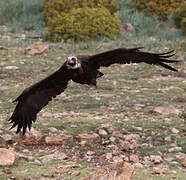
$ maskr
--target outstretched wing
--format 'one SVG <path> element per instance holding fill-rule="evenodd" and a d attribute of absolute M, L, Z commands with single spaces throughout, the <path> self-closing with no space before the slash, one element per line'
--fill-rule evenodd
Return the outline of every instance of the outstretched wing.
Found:
<path fill-rule="evenodd" d="M 171 51 L 163 53 L 152 53 L 140 51 L 140 49 L 143 47 L 137 47 L 139 48 L 134 48 L 128 49 L 124 48 L 120 48 L 108 51 L 98 54 L 91 56 L 90 55 L 89 62 L 90 62 L 97 66 L 97 68 L 100 68 L 102 66 L 107 67 L 111 65 L 116 63 L 120 64 L 139 63 L 144 62 L 150 64 L 159 65 L 163 67 L 173 71 L 177 71 L 177 70 L 170 66 L 164 63 L 172 63 L 179 62 L 176 60 L 172 60 L 166 59 L 174 55 L 173 51 Z"/>
<path fill-rule="evenodd" d="M 42 108 L 48 104 L 48 102 L 65 90 L 67 88 L 68 82 L 71 79 L 70 74 L 64 65 L 58 70 L 51 75 L 40 81 L 28 88 L 24 90 L 20 96 L 13 101 L 14 102 L 18 102 L 12 115 L 9 120 L 13 124 L 11 128 L 11 129 L 17 126 L 17 132 L 15 133 L 19 133 L 23 128 L 23 135 L 25 134 L 27 127 L 30 131 L 32 123 L 33 122 L 35 122 L 37 114 Z"/>

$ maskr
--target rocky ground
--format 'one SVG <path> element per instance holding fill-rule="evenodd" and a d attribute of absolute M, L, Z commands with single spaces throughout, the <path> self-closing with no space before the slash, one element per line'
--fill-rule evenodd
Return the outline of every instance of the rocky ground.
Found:
<path fill-rule="evenodd" d="M 99 82 L 97 89 L 90 89 L 86 86 L 82 86 L 71 82 L 67 90 L 55 99 L 45 108 L 38 114 L 38 118 L 31 131 L 27 133 L 24 138 L 20 134 L 16 135 L 14 130 L 10 130 L 7 121 L 15 106 L 12 102 L 21 92 L 25 88 L 54 71 L 64 62 L 66 56 L 73 54 L 87 53 L 91 54 L 120 46 L 125 46 L 125 40 L 107 41 L 103 42 L 97 41 L 86 43 L 42 43 L 38 38 L 30 32 L 20 33 L 9 33 L 4 30 L 0 37 L 0 140 L 0 179 L 83 179 L 87 180 L 91 179 L 145 179 L 174 179 L 183 180 L 186 173 L 186 128 L 185 121 L 186 113 L 185 109 L 186 105 L 186 68 L 184 61 L 186 55 L 181 42 L 179 48 L 175 44 L 177 51 L 175 58 L 181 60 L 181 63 L 175 65 L 179 72 L 175 73 L 162 69 L 143 64 L 137 65 L 114 65 L 110 68 L 106 68 L 102 70 L 105 75 Z M 164 51 L 170 48 L 165 46 L 163 50 L 155 47 L 149 51 Z M 130 47 L 138 46 L 131 43 Z"/>

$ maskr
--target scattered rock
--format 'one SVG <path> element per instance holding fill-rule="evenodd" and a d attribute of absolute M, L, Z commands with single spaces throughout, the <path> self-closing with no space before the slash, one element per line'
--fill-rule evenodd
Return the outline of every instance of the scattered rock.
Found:
<path fill-rule="evenodd" d="M 162 157 L 157 155 L 151 155 L 150 157 L 151 161 L 155 164 L 159 164 L 162 160 Z"/>
<path fill-rule="evenodd" d="M 101 127 L 102 128 L 106 129 L 110 134 L 115 130 L 115 129 L 112 124 L 102 124 Z"/>
<path fill-rule="evenodd" d="M 12 135 L 8 134 L 3 134 L 5 135 L 1 135 L 0 137 L 2 137 L 2 139 L 8 143 L 13 143 L 14 137 Z"/>
<path fill-rule="evenodd" d="M 152 171 L 152 174 L 163 174 L 168 175 L 172 173 L 172 172 L 165 168 L 158 167 L 154 167 Z"/>
<path fill-rule="evenodd" d="M 20 68 L 16 66 L 15 66 L 6 66 L 5 69 L 15 70 Z"/>
<path fill-rule="evenodd" d="M 4 172 L 6 174 L 12 174 L 12 173 L 11 169 L 7 168 L 3 168 L 2 172 Z"/>
<path fill-rule="evenodd" d="M 82 147 L 86 146 L 87 142 L 88 141 L 81 141 L 80 144 Z"/>
<path fill-rule="evenodd" d="M 112 142 L 115 142 L 116 138 L 112 136 L 108 139 Z"/>
<path fill-rule="evenodd" d="M 91 156 L 96 153 L 93 151 L 89 151 L 91 150 L 87 151 L 87 153 L 86 154 L 90 156 Z"/>
<path fill-rule="evenodd" d="M 166 136 L 165 139 L 165 141 L 170 142 L 171 142 L 171 136 Z"/>
<path fill-rule="evenodd" d="M 105 159 L 109 159 L 108 160 L 112 158 L 113 157 L 112 153 L 106 153 L 105 157 L 107 158 Z"/>
<path fill-rule="evenodd" d="M 67 155 L 64 153 L 54 153 L 52 154 L 46 155 L 41 157 L 40 160 L 41 158 L 42 163 L 47 163 L 48 161 L 55 160 L 62 160 L 67 159 Z"/>
<path fill-rule="evenodd" d="M 47 136 L 45 139 L 46 144 L 54 145 L 65 144 L 70 141 L 73 141 L 73 136 L 69 135 L 62 134 L 58 134 L 58 135 Z"/>
<path fill-rule="evenodd" d="M 80 134 L 77 136 L 76 137 L 79 142 L 85 141 L 91 143 L 96 143 L 101 142 L 101 139 L 99 135 L 95 133 L 91 134 L 83 133 L 84 134 Z"/>
<path fill-rule="evenodd" d="M 79 171 L 74 171 L 73 170 L 72 175 L 77 176 L 78 176 L 82 173 Z"/>
<path fill-rule="evenodd" d="M 99 134 L 101 136 L 105 136 L 109 134 L 103 129 L 99 129 L 98 135 Z"/>
<path fill-rule="evenodd" d="M 155 107 L 153 111 L 164 115 L 173 114 L 177 114 L 177 115 L 181 113 L 181 111 L 180 110 L 175 108 L 176 107 L 168 106 L 163 107 L 159 106 L 160 107 Z"/>
<path fill-rule="evenodd" d="M 15 151 L 4 148 L 0 148 L 0 166 L 10 166 L 16 164 L 19 158 L 18 154 L 15 152 Z"/>
<path fill-rule="evenodd" d="M 56 173 L 57 174 L 65 174 L 70 172 L 72 170 L 69 168 L 63 167 L 65 168 L 52 168 L 52 171 Z"/>
<path fill-rule="evenodd" d="M 179 133 L 179 130 L 175 129 L 177 128 L 173 128 L 171 129 L 172 133 L 177 134 Z"/>
<path fill-rule="evenodd" d="M 28 131 L 25 135 L 25 136 L 20 135 L 18 136 L 18 140 L 19 144 L 30 145 L 35 145 L 40 143 L 42 139 L 42 135 L 40 131 L 38 131 L 33 128 L 32 127 L 31 131 Z"/>
<path fill-rule="evenodd" d="M 182 166 L 185 167 L 186 167 L 186 159 L 184 159 L 183 163 L 182 161 Z"/>
<path fill-rule="evenodd" d="M 124 137 L 123 134 L 122 134 L 118 131 L 114 131 L 112 134 L 113 136 L 119 138 L 123 138 Z"/>
<path fill-rule="evenodd" d="M 98 169 L 91 175 L 86 178 L 83 179 L 86 180 L 132 180 L 133 172 L 134 172 L 134 168 L 130 163 L 124 162 L 126 163 L 116 163 L 102 167 L 101 167 Z"/>
<path fill-rule="evenodd" d="M 124 135 L 125 140 L 129 140 L 128 141 L 132 140 L 136 140 L 140 139 L 140 136 L 137 134 L 131 134 L 127 135 Z"/>
<path fill-rule="evenodd" d="M 41 54 L 49 48 L 47 47 L 49 47 L 47 43 L 37 42 L 38 43 L 34 43 L 26 48 L 25 51 L 26 54 L 33 55 Z"/>
<path fill-rule="evenodd" d="M 131 154 L 129 158 L 130 160 L 130 161 L 135 163 L 139 163 L 139 157 L 137 155 L 133 154 L 132 155 Z"/>
<path fill-rule="evenodd" d="M 135 32 L 135 30 L 133 26 L 131 26 L 133 25 L 129 23 L 125 23 L 124 25 L 123 23 L 123 31 L 126 32 L 131 32 L 129 33 Z"/>
<path fill-rule="evenodd" d="M 119 139 L 119 144 L 122 151 L 126 151 L 130 149 L 130 145 L 131 145 L 128 141 L 120 140 Z"/>
<path fill-rule="evenodd" d="M 118 156 L 114 156 L 113 158 L 113 162 L 116 163 L 122 163 L 124 161 L 122 157 Z"/>
<path fill-rule="evenodd" d="M 182 149 L 182 147 L 179 147 L 178 146 L 168 149 L 168 152 L 181 151 Z"/>
<path fill-rule="evenodd" d="M 59 131 L 55 128 L 54 127 L 50 127 L 49 130 L 53 133 L 55 133 Z"/>

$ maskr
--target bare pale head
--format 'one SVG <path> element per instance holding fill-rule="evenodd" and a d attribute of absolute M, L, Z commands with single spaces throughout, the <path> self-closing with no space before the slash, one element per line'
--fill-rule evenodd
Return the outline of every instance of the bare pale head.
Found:
<path fill-rule="evenodd" d="M 68 69 L 76 69 L 80 68 L 81 64 L 80 66 L 80 62 L 79 64 L 76 56 L 70 56 L 68 57 L 67 58 L 67 65 Z"/>

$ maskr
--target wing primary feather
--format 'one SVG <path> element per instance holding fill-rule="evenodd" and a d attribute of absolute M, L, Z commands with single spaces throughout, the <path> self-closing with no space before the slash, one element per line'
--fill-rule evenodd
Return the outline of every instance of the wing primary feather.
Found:
<path fill-rule="evenodd" d="M 158 63 L 158 64 L 163 67 L 176 72 L 178 71 L 174 68 L 168 65 L 161 62 Z"/>
<path fill-rule="evenodd" d="M 175 51 L 173 50 L 163 53 L 155 53 L 158 55 L 164 55 L 169 54 Z"/>

